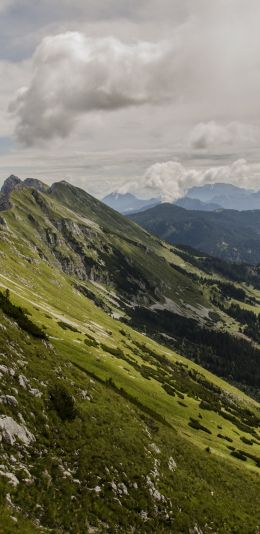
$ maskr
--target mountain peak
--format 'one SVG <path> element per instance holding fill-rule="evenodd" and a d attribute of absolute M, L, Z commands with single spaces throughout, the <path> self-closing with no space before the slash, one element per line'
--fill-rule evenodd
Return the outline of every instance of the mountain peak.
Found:
<path fill-rule="evenodd" d="M 257 209 L 260 207 L 258 193 L 251 189 L 242 188 L 229 183 L 216 183 L 212 184 L 206 184 L 199 186 L 195 186 L 188 190 L 186 197 L 202 201 L 202 202 L 207 203 L 219 204 L 222 208 L 229 209 L 234 209 L 243 211 Z"/>
<path fill-rule="evenodd" d="M 22 182 L 27 186 L 37 190 L 41 192 L 47 192 L 49 188 L 50 187 L 40 180 L 35 178 L 27 178 Z"/>
<path fill-rule="evenodd" d="M 1 187 L 1 192 L 5 194 L 9 194 L 14 188 L 22 182 L 18 177 L 14 175 L 10 175 L 4 182 L 2 188 Z"/>
<path fill-rule="evenodd" d="M 59 190 L 65 187 L 66 188 L 75 188 L 76 190 L 76 186 L 74 186 L 69 182 L 65 180 L 61 180 L 53 183 L 52 184 L 49 188 L 49 192 L 53 192 L 57 190 L 57 189 Z"/>
<path fill-rule="evenodd" d="M 18 186 L 24 185 L 25 186 L 30 187 L 39 191 L 43 192 L 47 192 L 49 188 L 45 183 L 38 179 L 34 178 L 27 178 L 23 181 L 18 177 L 12 174 L 5 180 L 1 189 L 1 192 L 6 195 L 8 195 Z"/>
<path fill-rule="evenodd" d="M 104 197 L 102 200 L 103 203 L 120 213 L 127 214 L 131 212 L 135 212 L 144 210 L 149 208 L 161 202 L 159 198 L 144 199 L 137 197 L 133 194 L 128 192 L 128 193 L 111 192 L 111 193 Z"/>

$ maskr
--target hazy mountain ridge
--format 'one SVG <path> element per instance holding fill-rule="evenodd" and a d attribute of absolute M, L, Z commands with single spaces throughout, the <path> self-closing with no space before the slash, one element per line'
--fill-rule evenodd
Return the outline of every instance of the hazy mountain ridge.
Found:
<path fill-rule="evenodd" d="M 122 214 L 127 215 L 144 211 L 162 203 L 161 198 L 142 199 L 130 193 L 122 194 L 116 193 L 112 193 L 101 199 L 105 204 Z M 202 202 L 201 200 L 192 198 L 186 196 L 174 202 L 175 205 L 180 206 L 186 209 L 190 209 L 208 211 L 213 211 L 222 207 L 218 204 L 210 202 Z"/>
<path fill-rule="evenodd" d="M 255 210 L 260 210 L 260 191 L 256 191 L 235 186 L 231 184 L 219 183 L 214 184 L 207 184 L 189 189 L 186 196 L 190 198 L 199 200 L 205 203 L 215 203 L 221 206 L 222 208 L 242 211 Z"/>
<path fill-rule="evenodd" d="M 141 211 L 148 208 L 160 203 L 160 198 L 142 199 L 130 193 L 123 194 L 119 193 L 110 193 L 109 195 L 105 196 L 102 200 L 103 203 L 119 212 L 124 214 L 134 212 Z"/>
<path fill-rule="evenodd" d="M 190 188 L 184 196 L 171 203 L 189 210 L 208 211 L 215 211 L 219 209 L 228 209 L 244 211 L 260 209 L 260 191 L 256 191 L 248 189 L 237 187 L 231 184 L 223 183 L 218 183 L 214 184 L 207 184 Z M 103 202 L 121 213 L 128 214 L 145 210 L 155 206 L 163 202 L 161 198 L 145 200 L 139 198 L 132 194 L 124 194 L 112 193 L 104 198 Z"/>
<path fill-rule="evenodd" d="M 192 198 L 186 196 L 174 202 L 174 205 L 181 207 L 188 210 L 207 211 L 214 211 L 222 208 L 219 204 L 211 202 L 202 202 L 201 200 Z"/>
<path fill-rule="evenodd" d="M 219 257 L 225 260 L 236 262 L 244 262 L 254 264 L 260 263 L 260 210 L 243 211 L 241 212 L 233 210 L 219 210 L 212 212 L 186 210 L 180 207 L 165 203 L 138 214 L 129 215 L 130 218 L 148 230 L 171 243 L 189 245 L 213 256 Z"/>

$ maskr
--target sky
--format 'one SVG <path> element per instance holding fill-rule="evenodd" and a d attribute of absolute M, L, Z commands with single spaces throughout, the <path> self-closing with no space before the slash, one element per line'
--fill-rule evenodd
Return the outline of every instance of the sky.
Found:
<path fill-rule="evenodd" d="M 161 196 L 163 200 L 171 201 L 183 196 L 189 187 L 206 183 L 223 182 L 254 189 L 260 189 L 260 31 L 260 0 L 133 0 L 4 0 L 0 0 L 0 185 L 10 173 L 22 178 L 37 177 L 48 183 L 64 179 L 100 197 L 112 191 L 132 192 L 140 196 Z"/>

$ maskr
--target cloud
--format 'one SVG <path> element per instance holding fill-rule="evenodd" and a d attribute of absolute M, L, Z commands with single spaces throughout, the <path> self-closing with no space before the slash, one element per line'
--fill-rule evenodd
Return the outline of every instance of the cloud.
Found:
<path fill-rule="evenodd" d="M 131 120 L 133 105 L 140 110 L 139 124 L 142 129 L 144 120 L 151 137 L 155 133 L 166 143 L 170 137 L 186 144 L 191 125 L 200 122 L 193 133 L 191 143 L 196 147 L 227 146 L 241 140 L 240 125 L 245 123 L 252 124 L 260 114 L 260 74 L 259 51 L 260 41 L 258 23 L 260 12 L 260 3 L 253 0 L 253 9 L 247 10 L 244 0 L 220 0 L 214 3 L 207 0 L 163 0 L 159 7 L 158 0 L 127 1 L 121 4 L 116 0 L 109 0 L 101 5 L 93 0 L 78 0 L 73 4 L 67 0 L 60 0 L 62 7 L 54 0 L 51 8 L 45 8 L 51 1 L 37 3 L 27 0 L 22 0 L 28 7 L 24 23 L 33 25 L 30 16 L 39 26 L 42 20 L 48 25 L 33 33 L 33 40 L 47 32 L 52 33 L 59 28 L 81 28 L 81 31 L 49 35 L 42 40 L 33 56 L 34 74 L 29 84 L 22 88 L 14 100 L 11 108 L 17 121 L 16 133 L 19 140 L 29 145 L 43 139 L 69 136 L 78 121 L 86 121 L 90 113 L 101 113 L 109 140 L 111 128 L 106 111 L 127 109 Z M 145 104 L 160 104 L 161 119 L 150 113 L 150 117 L 145 116 Z M 53 27 L 49 19 L 53 18 Z M 19 40 L 19 49 L 23 47 Z"/>
<path fill-rule="evenodd" d="M 139 182 L 139 178 L 154 162 L 181 161 L 186 172 L 203 167 L 211 169 L 242 157 L 251 162 L 259 161 L 260 98 L 260 35 L 259 30 L 260 0 L 250 0 L 250 10 L 245 0 L 220 0 L 214 2 L 207 0 L 107 0 L 101 3 L 94 0 L 46 0 L 39 2 L 32 0 L 0 0 L 0 11 L 4 4 L 10 8 L 0 12 L 0 54 L 4 62 L 0 69 L 1 76 L 0 99 L 0 126 L 2 136 L 11 136 L 16 128 L 16 135 L 23 144 L 16 145 L 6 160 L 1 155 L 0 162 L 2 175 L 10 172 L 33 174 L 39 173 L 85 181 L 87 190 L 91 179 L 97 190 L 119 186 L 127 180 Z M 100 165 L 101 153 L 109 152 L 104 166 Z M 13 114 L 8 116 L 5 109 L 11 99 Z M 146 46 L 149 61 L 144 61 L 141 51 Z M 33 73 L 21 63 L 25 61 L 33 65 Z M 131 155 L 121 158 L 120 151 L 132 151 Z M 104 87 L 108 88 L 106 94 L 99 89 Z M 88 155 L 95 152 L 95 161 Z"/>
<path fill-rule="evenodd" d="M 97 111 L 102 112 L 147 104 L 156 104 L 169 96 L 168 74 L 165 75 L 168 56 L 171 50 L 168 44 L 164 42 L 156 44 L 144 42 L 139 42 L 135 44 L 127 44 L 113 37 L 98 39 L 89 38 L 78 32 L 70 32 L 63 34 L 44 38 L 34 55 L 34 72 L 30 85 L 20 88 L 15 99 L 10 106 L 10 110 L 18 119 L 16 133 L 19 141 L 26 144 L 31 145 L 38 139 L 47 139 L 56 136 L 66 137 L 72 130 L 78 118 L 83 114 Z"/>
<path fill-rule="evenodd" d="M 12 0 L 0 0 L 0 12 L 4 11 L 5 10 L 12 4 Z"/>
<path fill-rule="evenodd" d="M 1 136 L 12 136 L 13 131 L 15 124 L 13 120 L 10 120 L 10 115 L 8 112 L 8 105 L 10 101 L 10 93 L 15 93 L 18 89 L 21 84 L 25 80 L 30 78 L 30 66 L 25 62 L 17 64 L 5 61 L 0 61 L 0 77 L 1 81 L 0 88 L 0 128 Z"/>
<path fill-rule="evenodd" d="M 197 172 L 192 170 L 188 171 L 181 163 L 174 161 L 169 161 L 162 163 L 157 163 L 149 167 L 145 173 L 143 179 L 143 183 L 145 188 L 151 191 L 154 195 L 159 196 L 165 201 L 172 201 L 182 196 L 184 191 L 189 187 L 194 184 L 197 178 Z"/>
<path fill-rule="evenodd" d="M 149 167 L 136 187 L 140 189 L 140 185 L 145 190 L 154 196 L 160 196 L 163 201 L 172 202 L 185 195 L 188 189 L 192 187 L 210 183 L 231 183 L 234 185 L 249 187 L 253 183 L 259 183 L 260 172 L 252 179 L 251 167 L 244 158 L 235 161 L 230 165 L 213 167 L 203 170 L 188 169 L 178 162 L 174 161 L 169 161 L 162 163 L 157 163 Z"/>
<path fill-rule="evenodd" d="M 256 145 L 260 138 L 260 130 L 257 125 L 243 124 L 235 121 L 224 125 L 216 123 L 214 120 L 206 123 L 201 122 L 194 127 L 191 132 L 189 138 L 189 143 L 193 149 L 210 149 L 227 145 L 233 146 L 242 145 Z"/>

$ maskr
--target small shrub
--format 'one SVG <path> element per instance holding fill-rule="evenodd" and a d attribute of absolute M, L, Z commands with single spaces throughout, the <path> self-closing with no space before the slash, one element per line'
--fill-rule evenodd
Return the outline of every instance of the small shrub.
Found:
<path fill-rule="evenodd" d="M 119 332 L 122 336 L 127 336 L 127 334 L 125 330 L 124 329 L 120 329 Z"/>
<path fill-rule="evenodd" d="M 103 351 L 107 352 L 113 355 L 121 358 L 124 357 L 124 353 L 122 349 L 118 347 L 112 347 L 107 345 L 103 343 L 101 343 L 101 347 Z"/>
<path fill-rule="evenodd" d="M 69 330 L 73 332 L 80 333 L 81 333 L 77 328 L 70 324 L 66 323 L 62 321 L 58 321 L 57 323 L 61 328 L 65 330 Z"/>
<path fill-rule="evenodd" d="M 174 387 L 166 383 L 164 384 L 163 384 L 162 388 L 163 386 L 163 388 L 167 393 L 168 394 L 172 396 L 175 396 L 175 389 L 173 388 Z"/>
<path fill-rule="evenodd" d="M 210 403 L 206 401 L 202 400 L 200 403 L 199 407 L 204 410 L 206 410 L 218 412 L 218 410 L 219 408 L 217 403 Z"/>
<path fill-rule="evenodd" d="M 22 309 L 22 308 L 15 305 L 10 301 L 10 294 L 9 290 L 4 294 L 0 292 L 0 309 L 9 317 L 15 320 L 20 327 L 21 328 L 28 333 L 37 338 L 43 339 L 47 339 L 47 336 L 45 332 L 28 318 L 26 314 L 26 310 Z"/>
<path fill-rule="evenodd" d="M 52 405 L 59 416 L 63 421 L 67 420 L 71 421 L 75 418 L 77 414 L 75 406 L 75 402 L 72 396 L 64 385 L 60 384 L 57 384 L 49 389 L 49 398 Z"/>
<path fill-rule="evenodd" d="M 253 445 L 253 440 L 251 440 L 243 436 L 240 436 L 240 440 L 244 443 L 248 445 Z"/>
<path fill-rule="evenodd" d="M 209 429 L 202 425 L 201 424 L 199 421 L 191 417 L 190 416 L 190 420 L 188 424 L 191 427 L 197 430 L 201 430 L 209 434 L 213 434 L 212 433 Z"/>
<path fill-rule="evenodd" d="M 218 435 L 217 433 L 217 437 L 225 440 L 231 443 L 234 441 L 229 437 L 224 435 L 223 436 L 220 432 Z"/>
<path fill-rule="evenodd" d="M 256 466 L 260 468 L 260 457 L 258 457 L 255 455 L 248 452 L 242 451 L 240 450 L 236 451 L 240 453 L 244 456 L 251 459 L 252 460 L 256 463 Z"/>
<path fill-rule="evenodd" d="M 247 461 L 247 457 L 240 451 L 235 450 L 230 453 L 231 455 L 232 456 L 237 458 L 243 461 Z"/>
<path fill-rule="evenodd" d="M 99 342 L 93 337 L 89 335 L 85 338 L 84 343 L 88 346 L 97 347 L 99 346 Z"/>

